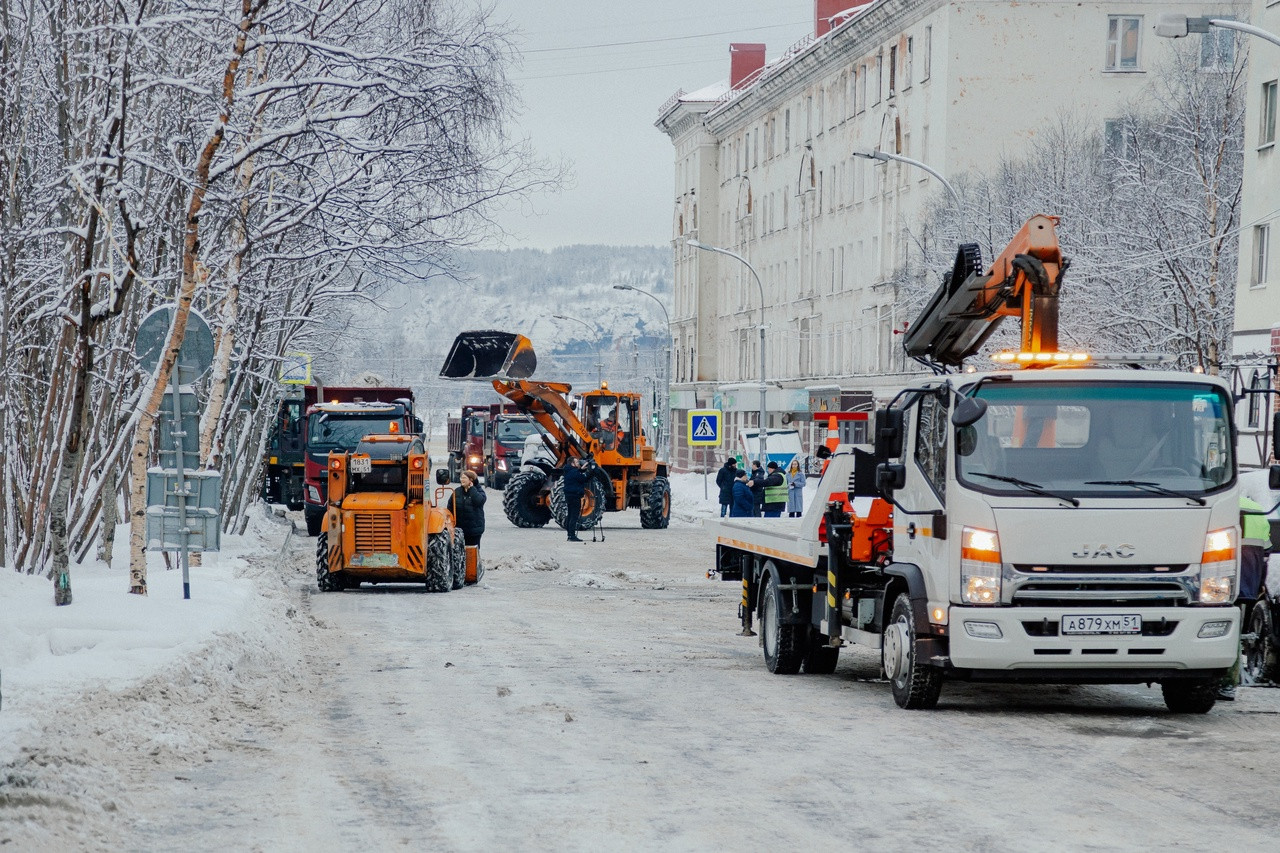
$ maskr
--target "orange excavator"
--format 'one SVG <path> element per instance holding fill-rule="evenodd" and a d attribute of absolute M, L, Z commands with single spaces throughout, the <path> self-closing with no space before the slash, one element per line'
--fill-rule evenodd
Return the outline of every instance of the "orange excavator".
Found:
<path fill-rule="evenodd" d="M 563 527 L 568 511 L 559 474 L 571 456 L 594 462 L 581 506 L 579 530 L 595 526 L 604 512 L 638 508 L 643 529 L 667 528 L 671 502 L 667 463 L 658 460 L 641 427 L 641 395 L 602 387 L 580 395 L 577 411 L 570 401 L 571 384 L 532 380 L 537 358 L 529 338 L 514 333 L 484 330 L 459 333 L 440 372 L 443 378 L 458 380 L 489 380 L 497 391 L 538 424 L 555 462 L 526 466 L 511 476 L 504 491 L 503 506 L 508 519 L 518 527 L 542 527 L 553 518 Z"/>

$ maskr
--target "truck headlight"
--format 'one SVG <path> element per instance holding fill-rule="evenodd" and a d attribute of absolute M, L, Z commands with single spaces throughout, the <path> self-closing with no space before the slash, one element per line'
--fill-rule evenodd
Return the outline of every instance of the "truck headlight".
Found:
<path fill-rule="evenodd" d="M 481 460 L 480 456 L 470 456 L 469 459 L 469 463 L 474 465 L 476 464 L 480 464 Z"/>
<path fill-rule="evenodd" d="M 985 605 L 999 604 L 1001 596 L 1001 572 L 1002 563 L 998 537 L 995 532 L 976 528 L 963 527 L 961 542 L 961 568 L 962 598 L 966 603 Z"/>
<path fill-rule="evenodd" d="M 1207 532 L 1200 565 L 1200 587 L 1199 600 L 1201 604 L 1226 604 L 1234 600 L 1238 569 L 1237 546 L 1237 530 L 1233 527 Z"/>

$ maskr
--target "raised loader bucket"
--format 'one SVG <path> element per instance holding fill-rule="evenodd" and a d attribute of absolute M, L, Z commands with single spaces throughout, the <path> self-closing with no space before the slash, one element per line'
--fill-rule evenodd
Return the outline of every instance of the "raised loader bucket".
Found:
<path fill-rule="evenodd" d="M 532 376 L 536 367 L 536 356 L 530 340 L 523 335 L 495 330 L 465 331 L 457 336 L 441 370 L 441 377 L 451 379 L 526 379 Z"/>

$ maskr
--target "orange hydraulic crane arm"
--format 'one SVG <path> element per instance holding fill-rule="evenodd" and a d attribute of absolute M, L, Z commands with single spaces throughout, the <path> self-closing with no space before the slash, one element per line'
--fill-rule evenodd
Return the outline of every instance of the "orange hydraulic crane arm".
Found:
<path fill-rule="evenodd" d="M 525 414 L 533 418 L 548 436 L 555 438 L 559 463 L 563 464 L 572 451 L 582 458 L 593 458 L 595 440 L 569 405 L 567 397 L 572 385 L 565 383 L 494 379 L 493 386 L 496 392 L 509 399 Z"/>
<path fill-rule="evenodd" d="M 1022 351 L 1051 353 L 1057 349 L 1060 282 L 1067 263 L 1061 252 L 1056 235 L 1057 217 L 1040 214 L 1030 218 L 1002 251 L 985 274 L 981 273 L 981 259 L 977 244 L 961 244 L 954 267 L 905 336 L 904 347 L 909 356 L 955 367 L 977 351 L 1007 315 L 1022 318 Z"/>

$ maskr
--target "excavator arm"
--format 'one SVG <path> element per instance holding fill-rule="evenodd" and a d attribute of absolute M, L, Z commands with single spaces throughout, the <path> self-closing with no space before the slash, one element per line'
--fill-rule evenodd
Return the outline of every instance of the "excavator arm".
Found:
<path fill-rule="evenodd" d="M 975 353 L 1007 316 L 1019 316 L 1022 326 L 1021 348 L 1025 352 L 1056 352 L 1058 344 L 1059 290 L 1067 262 L 1063 257 L 1056 236 L 1057 217 L 1040 214 L 1029 219 L 983 274 L 979 249 L 974 243 L 961 245 L 953 269 L 905 335 L 904 346 L 908 356 L 946 366 L 958 366 Z"/>

